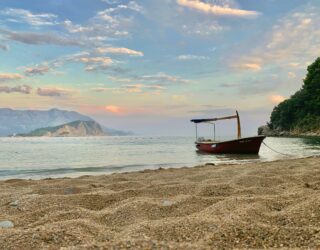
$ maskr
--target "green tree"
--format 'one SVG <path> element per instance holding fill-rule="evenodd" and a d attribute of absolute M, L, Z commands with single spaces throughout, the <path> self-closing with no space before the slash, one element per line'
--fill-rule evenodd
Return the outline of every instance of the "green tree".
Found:
<path fill-rule="evenodd" d="M 284 101 L 274 108 L 272 112 L 270 120 L 269 127 L 273 129 L 285 130 L 288 131 L 294 129 L 298 130 L 302 132 L 306 132 L 320 129 L 320 56 L 316 61 L 309 66 L 307 70 L 308 72 L 305 79 L 302 88 L 293 95 L 288 99 Z"/>

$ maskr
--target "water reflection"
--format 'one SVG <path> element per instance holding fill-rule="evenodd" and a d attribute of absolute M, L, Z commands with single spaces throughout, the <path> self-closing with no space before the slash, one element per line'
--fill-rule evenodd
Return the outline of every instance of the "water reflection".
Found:
<path fill-rule="evenodd" d="M 301 139 L 306 145 L 310 145 L 317 148 L 320 148 L 320 137 L 302 137 Z"/>

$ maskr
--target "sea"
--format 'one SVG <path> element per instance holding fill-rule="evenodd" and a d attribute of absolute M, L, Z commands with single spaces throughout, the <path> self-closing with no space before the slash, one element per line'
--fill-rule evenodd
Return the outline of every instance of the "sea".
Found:
<path fill-rule="evenodd" d="M 147 169 L 170 168 L 190 167 L 202 164 L 212 163 L 216 165 L 229 163 L 240 164 L 251 162 L 262 162 L 283 159 L 289 159 L 320 155 L 320 138 L 285 138 L 267 137 L 264 142 L 267 146 L 263 144 L 258 155 L 216 155 L 199 153 L 195 150 L 194 137 L 174 137 L 128 136 L 124 137 L 111 136 L 105 137 L 49 138 L 42 137 L 38 138 L 0 138 L 0 180 L 15 179 L 35 179 L 69 177 L 76 177 L 84 175 L 96 175 L 135 171 Z"/>

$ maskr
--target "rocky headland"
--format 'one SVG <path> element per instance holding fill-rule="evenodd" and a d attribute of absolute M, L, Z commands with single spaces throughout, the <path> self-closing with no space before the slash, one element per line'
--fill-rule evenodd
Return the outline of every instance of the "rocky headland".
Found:
<path fill-rule="evenodd" d="M 101 125 L 94 121 L 77 121 L 69 123 L 58 126 L 37 129 L 29 133 L 16 135 L 16 136 L 21 137 L 76 137 L 97 136 L 101 136 L 108 135 L 102 130 Z"/>
<path fill-rule="evenodd" d="M 258 135 L 263 135 L 271 137 L 320 137 L 320 127 L 319 130 L 303 132 L 304 131 L 296 130 L 286 131 L 279 129 L 272 129 L 267 125 L 263 125 L 265 126 L 260 126 L 258 129 Z"/>

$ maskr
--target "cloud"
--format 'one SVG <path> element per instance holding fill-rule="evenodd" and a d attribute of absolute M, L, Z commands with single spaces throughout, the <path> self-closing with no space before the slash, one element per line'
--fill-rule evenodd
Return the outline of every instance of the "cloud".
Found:
<path fill-rule="evenodd" d="M 38 14 L 34 14 L 28 10 L 22 9 L 20 9 L 8 8 L 1 11 L 0 10 L 0 15 L 9 17 L 6 20 L 10 22 L 22 23 L 26 23 L 33 26 L 54 25 L 58 24 L 57 20 L 56 22 L 57 16 L 53 14 L 44 13 Z"/>
<path fill-rule="evenodd" d="M 46 45 L 48 44 L 64 46 L 83 46 L 86 44 L 82 41 L 74 38 L 68 37 L 56 34 L 57 33 L 50 33 L 28 32 L 17 32 L 8 30 L 0 29 L 0 34 L 3 34 L 5 39 L 14 41 L 26 44 L 35 45 Z"/>
<path fill-rule="evenodd" d="M 280 95 L 272 95 L 268 97 L 268 100 L 272 103 L 277 105 L 278 104 L 284 101 L 286 98 Z"/>
<path fill-rule="evenodd" d="M 287 65 L 293 68 L 297 68 L 301 66 L 301 64 L 297 62 L 292 62 Z"/>
<path fill-rule="evenodd" d="M 0 82 L 4 82 L 18 80 L 22 79 L 23 77 L 22 75 L 15 73 L 0 73 Z"/>
<path fill-rule="evenodd" d="M 0 93 L 15 93 L 30 94 L 32 89 L 32 87 L 27 85 L 15 86 L 17 87 L 1 86 L 0 84 Z"/>
<path fill-rule="evenodd" d="M 75 60 L 73 61 L 80 62 L 86 65 L 85 68 L 86 71 L 88 71 L 92 72 L 102 70 L 102 71 L 106 70 L 110 70 L 112 65 L 114 64 L 113 60 L 109 57 L 98 57 L 85 56 L 81 57 L 77 57 L 73 59 Z"/>
<path fill-rule="evenodd" d="M 157 85 L 153 85 L 135 84 L 129 84 L 124 86 L 127 92 L 134 93 L 148 92 L 150 91 L 155 93 L 156 92 L 158 93 L 166 89 L 164 86 Z"/>
<path fill-rule="evenodd" d="M 27 75 L 43 75 L 43 74 L 48 72 L 50 71 L 50 67 L 46 65 L 37 65 L 33 67 L 29 67 L 25 68 L 24 73 Z"/>
<path fill-rule="evenodd" d="M 79 35 L 79 39 L 83 39 L 88 42 L 92 43 L 101 44 L 106 41 L 114 38 L 125 37 L 129 36 L 129 28 L 132 27 L 134 18 L 134 13 L 139 13 L 143 12 L 143 8 L 138 4 L 134 1 L 131 1 L 127 4 L 119 4 L 116 6 L 99 11 L 95 15 L 95 16 L 88 20 L 88 22 L 82 25 L 73 23 L 70 19 L 63 22 L 64 28 L 70 33 Z"/>
<path fill-rule="evenodd" d="M 295 11 L 288 14 L 279 19 L 270 31 L 266 31 L 264 39 L 257 46 L 253 48 L 243 57 L 238 59 L 240 61 L 239 64 L 246 63 L 258 63 L 265 68 L 268 66 L 278 67 L 282 67 L 286 70 L 290 68 L 290 72 L 294 69 L 306 69 L 306 63 L 314 60 L 320 53 L 319 40 L 320 42 L 320 30 L 318 26 L 320 22 L 319 7 L 311 7 L 308 5 L 302 7 L 299 11 Z M 237 59 L 232 59 L 233 62 Z"/>
<path fill-rule="evenodd" d="M 74 60 L 80 62 L 90 65 L 91 64 L 97 64 L 110 65 L 114 62 L 113 61 L 111 58 L 107 57 L 81 57 Z"/>
<path fill-rule="evenodd" d="M 243 10 L 239 9 L 233 8 L 226 6 L 221 6 L 200 1 L 201 0 L 177 0 L 177 3 L 182 6 L 202 12 L 209 14 L 220 16 L 225 16 L 246 17 L 257 17 L 261 13 L 254 11 Z"/>
<path fill-rule="evenodd" d="M 119 114 L 121 113 L 120 107 L 113 105 L 107 105 L 106 107 L 105 105 L 105 110 L 112 113 Z"/>
<path fill-rule="evenodd" d="M 138 4 L 134 1 L 130 1 L 127 5 L 122 5 L 121 4 L 122 8 L 129 9 L 133 11 L 134 11 L 138 12 L 143 13 L 144 10 L 142 6 Z"/>
<path fill-rule="evenodd" d="M 78 24 L 74 24 L 72 21 L 68 20 L 64 21 L 63 25 L 68 32 L 74 35 L 78 35 L 78 39 L 83 40 L 87 42 L 87 44 L 101 45 L 106 41 L 114 38 L 125 37 L 129 35 L 129 33 L 127 30 L 132 24 L 132 19 L 121 16 L 113 16 L 103 12 L 98 12 L 96 16 L 89 20 L 87 24 L 82 25 Z"/>
<path fill-rule="evenodd" d="M 104 2 L 108 4 L 117 4 L 121 2 L 121 0 L 101 0 L 101 2 Z"/>
<path fill-rule="evenodd" d="M 144 86 L 150 86 L 150 88 L 154 88 L 156 85 L 158 89 L 163 88 L 165 88 L 165 86 L 176 85 L 181 85 L 191 83 L 191 81 L 178 76 L 169 75 L 165 73 L 161 72 L 160 72 L 156 74 L 146 75 L 132 75 L 126 74 L 126 77 L 109 76 L 110 79 L 117 82 L 121 82 L 137 84 L 141 84 Z"/>
<path fill-rule="evenodd" d="M 291 13 L 291 14 L 283 18 L 273 27 L 271 37 L 265 46 L 265 53 L 262 55 L 267 62 L 276 61 L 286 65 L 289 60 L 290 66 L 297 66 L 295 62 L 305 62 L 319 55 L 320 51 L 319 46 L 320 32 L 318 28 L 318 23 L 320 22 L 320 18 L 318 14 L 319 9 L 307 8 L 304 11 Z"/>
<path fill-rule="evenodd" d="M 228 29 L 228 28 L 223 26 L 212 20 L 209 21 L 200 22 L 198 22 L 190 24 L 184 24 L 182 25 L 182 29 L 183 33 L 190 35 L 209 36 L 216 33 L 223 31 Z"/>
<path fill-rule="evenodd" d="M 25 73 L 31 75 L 39 74 L 43 74 L 71 63 L 80 63 L 84 65 L 85 71 L 90 72 L 97 72 L 99 71 L 108 73 L 119 74 L 123 74 L 127 73 L 127 70 L 117 66 L 118 61 L 116 61 L 109 57 L 103 56 L 97 56 L 97 52 L 93 53 L 84 51 L 78 53 L 67 55 L 62 56 L 50 61 L 43 62 L 42 64 L 33 66 L 31 67 L 27 67 Z"/>
<path fill-rule="evenodd" d="M 149 83 L 168 84 L 183 84 L 190 83 L 190 81 L 177 76 L 168 75 L 168 74 L 161 72 L 158 73 L 153 75 L 134 76 L 132 79 L 135 81 L 139 81 Z"/>
<path fill-rule="evenodd" d="M 129 10 L 142 13 L 143 11 L 143 7 L 135 2 L 136 1 L 129 1 L 128 4 L 120 4 L 113 8 L 106 9 L 104 12 L 105 13 L 111 13 L 120 11 L 125 10 Z"/>
<path fill-rule="evenodd" d="M 156 85 L 135 84 L 126 84 L 128 85 L 123 85 L 119 87 L 114 88 L 112 87 L 101 87 L 93 88 L 90 90 L 97 92 L 103 92 L 122 93 L 159 93 L 165 90 L 166 89 L 164 86 Z"/>
<path fill-rule="evenodd" d="M 177 59 L 182 61 L 193 60 L 204 60 L 209 59 L 209 58 L 205 56 L 192 55 L 186 54 L 188 55 L 181 55 L 177 56 Z"/>
<path fill-rule="evenodd" d="M 104 53 L 117 54 L 122 55 L 139 56 L 144 56 L 143 52 L 130 49 L 122 47 L 118 47 L 101 48 L 102 47 L 98 48 L 97 49 L 96 51 L 100 53 Z"/>
<path fill-rule="evenodd" d="M 288 72 L 288 77 L 291 78 L 296 78 L 296 74 L 293 72 Z"/>
<path fill-rule="evenodd" d="M 39 96 L 56 97 L 61 97 L 69 95 L 74 91 L 71 90 L 62 88 L 50 87 L 47 87 L 43 88 L 39 88 L 37 89 L 37 93 Z"/>
<path fill-rule="evenodd" d="M 236 68 L 245 70 L 260 71 L 262 68 L 260 64 L 256 63 L 241 63 L 243 64 L 235 65 Z"/>
<path fill-rule="evenodd" d="M 94 31 L 94 27 L 93 26 L 89 27 L 91 26 L 85 26 L 74 24 L 69 20 L 65 20 L 63 23 L 64 26 L 68 32 L 73 33 L 83 33 L 90 32 Z"/>

